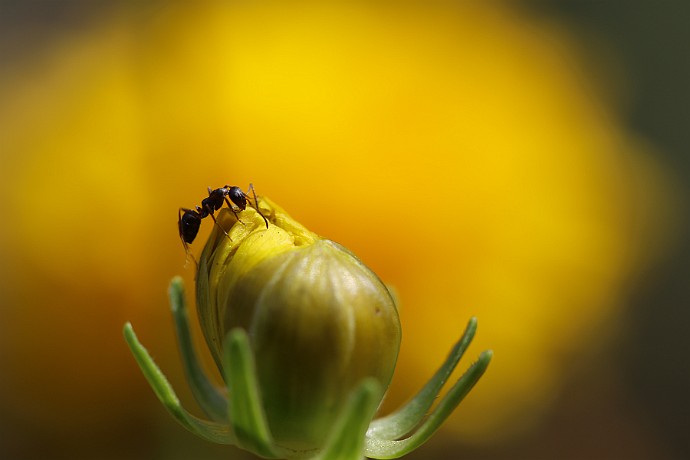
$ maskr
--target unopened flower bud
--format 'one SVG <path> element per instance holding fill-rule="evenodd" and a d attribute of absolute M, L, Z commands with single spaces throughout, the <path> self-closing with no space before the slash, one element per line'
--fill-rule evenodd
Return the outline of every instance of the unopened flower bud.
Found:
<path fill-rule="evenodd" d="M 307 230 L 265 197 L 260 203 L 261 213 L 250 207 L 237 214 L 224 208 L 198 262 L 197 283 L 198 312 L 203 333 L 226 384 L 219 389 L 203 370 L 192 344 L 182 280 L 174 277 L 170 286 L 170 299 L 182 360 L 192 393 L 209 420 L 199 419 L 184 409 L 169 382 L 137 338 L 129 322 L 122 329 L 129 348 L 160 401 L 186 429 L 211 442 L 236 445 L 265 458 L 326 460 L 388 459 L 399 458 L 423 445 L 482 377 L 492 358 L 492 351 L 485 351 L 439 400 L 439 395 L 473 338 L 477 325 L 477 318 L 471 318 L 460 340 L 454 345 L 442 366 L 409 402 L 390 414 L 374 419 L 375 412 L 390 381 L 398 355 L 401 331 L 396 307 L 389 291 L 374 273 L 346 249 Z"/>
<path fill-rule="evenodd" d="M 303 227 L 272 202 L 265 198 L 260 201 L 261 210 L 270 222 L 267 229 L 262 217 L 251 207 L 240 214 L 239 223 L 231 213 L 224 211 L 218 217 L 218 223 L 200 258 L 197 285 L 198 310 L 203 332 L 216 362 L 222 367 L 223 341 L 230 330 L 241 328 L 247 332 L 255 359 L 259 388 L 268 424 L 276 445 L 300 451 L 321 448 L 348 397 L 362 380 L 373 376 L 385 389 L 390 382 L 398 355 L 401 336 L 400 322 L 393 298 L 381 280 L 352 253 L 337 243 L 321 238 Z"/>

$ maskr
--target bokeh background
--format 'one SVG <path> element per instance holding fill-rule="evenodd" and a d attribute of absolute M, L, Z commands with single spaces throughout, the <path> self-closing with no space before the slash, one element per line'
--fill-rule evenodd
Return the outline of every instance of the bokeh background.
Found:
<path fill-rule="evenodd" d="M 210 186 L 255 184 L 258 193 L 270 196 L 309 228 L 350 248 L 398 291 L 404 338 L 400 358 L 384 411 L 399 405 L 428 379 L 473 314 L 479 317 L 479 330 L 469 358 L 490 347 L 496 354 L 487 374 L 434 439 L 409 457 L 415 459 L 677 459 L 690 457 L 690 315 L 687 201 L 690 90 L 690 3 L 682 2 L 607 1 L 367 2 L 217 1 L 173 2 L 1 1 L 0 9 L 0 459 L 251 459 L 236 448 L 211 445 L 187 433 L 160 407 L 121 339 L 122 323 L 131 322 L 188 407 L 198 414 L 181 372 L 166 297 L 168 279 L 181 273 L 192 289 L 192 265 L 187 266 L 176 228 L 177 207 L 197 205 Z M 199 241 L 211 230 L 205 221 Z"/>

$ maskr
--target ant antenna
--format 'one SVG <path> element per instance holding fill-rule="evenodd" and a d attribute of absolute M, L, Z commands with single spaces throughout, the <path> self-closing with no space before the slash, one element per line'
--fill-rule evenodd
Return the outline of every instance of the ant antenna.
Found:
<path fill-rule="evenodd" d="M 264 219 L 266 226 L 267 230 L 269 228 L 268 221 L 267 219 L 260 210 L 259 208 L 257 195 L 256 195 L 254 187 L 252 183 L 250 183 L 249 186 L 248 192 L 251 191 L 253 195 L 255 203 L 255 208 L 259 215 Z"/>

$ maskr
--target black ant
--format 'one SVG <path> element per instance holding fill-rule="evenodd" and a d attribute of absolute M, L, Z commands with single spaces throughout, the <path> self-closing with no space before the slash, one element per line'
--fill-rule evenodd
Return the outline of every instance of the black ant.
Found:
<path fill-rule="evenodd" d="M 178 212 L 178 225 L 179 235 L 185 249 L 189 253 L 188 245 L 194 241 L 198 232 L 203 218 L 210 216 L 223 232 L 228 236 L 227 232 L 217 223 L 214 212 L 220 209 L 225 201 L 239 222 L 243 222 L 239 219 L 235 206 L 241 210 L 245 210 L 248 202 L 251 204 L 251 200 L 248 194 L 251 191 L 254 198 L 255 209 L 264 220 L 268 229 L 268 220 L 260 211 L 258 205 L 258 200 L 253 186 L 251 183 L 246 194 L 240 187 L 225 185 L 224 187 L 213 190 L 209 187 L 208 190 L 209 196 L 201 201 L 201 206 L 195 206 L 195 209 L 180 208 Z"/>

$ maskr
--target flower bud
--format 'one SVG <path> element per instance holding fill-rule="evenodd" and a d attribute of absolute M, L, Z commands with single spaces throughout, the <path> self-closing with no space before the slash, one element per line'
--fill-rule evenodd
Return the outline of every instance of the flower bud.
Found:
<path fill-rule="evenodd" d="M 304 228 L 268 199 L 262 198 L 260 209 L 270 222 L 267 229 L 262 216 L 250 207 L 239 215 L 241 222 L 225 210 L 218 215 L 218 222 L 200 258 L 197 280 L 198 311 L 203 332 L 217 364 L 221 367 L 224 337 L 233 329 L 242 328 L 247 332 L 255 359 L 259 388 L 267 421 L 276 444 L 288 449 L 302 451 L 321 448 L 349 396 L 363 379 L 373 376 L 385 389 L 390 382 L 400 346 L 401 328 L 394 300 L 382 281 L 352 253 L 337 243 L 322 238 Z M 219 227 L 229 229 L 227 235 Z"/>

